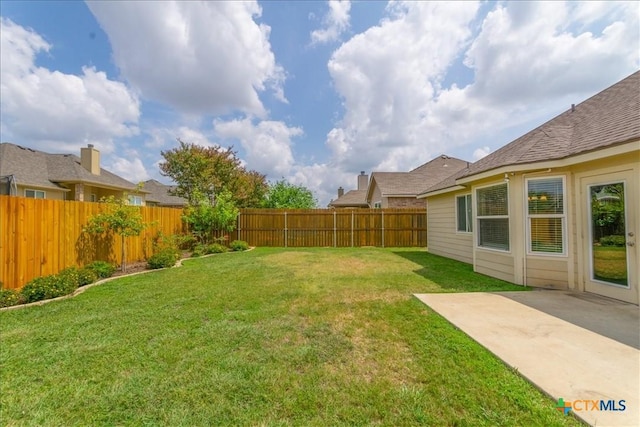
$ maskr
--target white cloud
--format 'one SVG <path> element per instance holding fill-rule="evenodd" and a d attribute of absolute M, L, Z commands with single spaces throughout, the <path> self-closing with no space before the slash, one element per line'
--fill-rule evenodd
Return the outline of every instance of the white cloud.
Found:
<path fill-rule="evenodd" d="M 473 160 L 474 162 L 479 160 L 485 157 L 489 154 L 491 153 L 491 149 L 487 146 L 486 146 L 475 149 L 473 153 Z"/>
<path fill-rule="evenodd" d="M 113 151 L 113 138 L 131 136 L 138 133 L 137 122 L 140 116 L 139 101 L 124 84 L 108 79 L 105 73 L 90 67 L 83 67 L 81 75 L 66 74 L 37 66 L 35 62 L 37 54 L 48 52 L 54 47 L 32 30 L 23 27 L 5 18 L 0 19 L 0 64 L 0 85 L 2 116 L 2 138 L 45 150 L 74 152 L 87 143 L 93 143 L 104 152 Z"/>
<path fill-rule="evenodd" d="M 333 42 L 338 40 L 342 34 L 349 28 L 350 22 L 350 12 L 351 4 L 350 0 L 328 0 L 329 11 L 324 17 L 322 21 L 323 27 L 319 29 L 312 31 L 311 36 L 312 44 L 317 44 Z"/>
<path fill-rule="evenodd" d="M 449 126 L 433 113 L 437 106 L 434 101 L 442 79 L 471 36 L 470 23 L 478 10 L 479 3 L 435 2 L 392 3 L 389 8 L 390 18 L 354 37 L 335 51 L 328 65 L 336 89 L 342 98 L 346 112 L 339 125 L 328 134 L 327 143 L 333 153 L 333 160 L 345 170 L 407 170 L 420 164 L 443 151 L 447 144 L 443 137 Z"/>
<path fill-rule="evenodd" d="M 638 20 L 640 8 L 637 3 L 547 2 L 511 2 L 499 6 L 485 17 L 480 33 L 466 53 L 465 64 L 475 70 L 475 81 L 467 90 L 469 97 L 478 98 L 500 107 L 527 106 L 533 103 L 546 103 L 568 94 L 588 96 L 634 71 L 638 65 Z M 590 28 L 590 23 L 604 26 L 600 33 Z"/>
<path fill-rule="evenodd" d="M 132 151 L 127 153 L 127 157 L 120 157 L 116 155 L 112 155 L 109 160 L 105 164 L 105 168 L 115 174 L 134 183 L 145 181 L 151 178 L 140 158 L 138 156 L 137 152 Z"/>
<path fill-rule="evenodd" d="M 260 17 L 261 9 L 256 1 L 230 2 L 192 2 L 165 1 L 161 2 L 89 2 L 88 6 L 108 36 L 112 46 L 115 63 L 129 82 L 141 91 L 144 97 L 164 102 L 180 110 L 202 113 L 223 113 L 238 110 L 261 116 L 267 114 L 257 93 L 270 88 L 277 99 L 285 101 L 282 86 L 285 71 L 276 63 L 269 41 L 270 26 L 255 23 L 254 18 Z"/>
<path fill-rule="evenodd" d="M 331 162 L 341 172 L 365 170 L 406 171 L 442 153 L 465 158 L 482 156 L 561 112 L 572 103 L 578 103 L 636 70 L 639 64 L 637 32 L 640 7 L 637 3 L 512 2 L 488 4 L 492 9 L 486 16 L 479 15 L 479 3 L 455 2 L 393 2 L 387 8 L 389 16 L 377 25 L 353 37 L 334 52 L 328 64 L 334 87 L 343 100 L 344 116 L 327 135 L 326 144 L 332 154 Z"/>
<path fill-rule="evenodd" d="M 302 135 L 304 131 L 298 127 L 290 127 L 280 121 L 260 121 L 255 125 L 249 117 L 242 120 L 223 121 L 219 120 L 214 121 L 214 130 L 217 136 L 223 139 L 239 141 L 246 154 L 245 162 L 249 169 L 256 170 L 275 180 L 289 175 L 294 164 L 292 149 L 292 138 Z"/>

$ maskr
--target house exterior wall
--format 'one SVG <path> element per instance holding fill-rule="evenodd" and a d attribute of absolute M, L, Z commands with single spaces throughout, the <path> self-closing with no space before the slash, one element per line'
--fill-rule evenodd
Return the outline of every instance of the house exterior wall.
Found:
<path fill-rule="evenodd" d="M 382 199 L 381 191 L 377 184 L 376 184 L 374 180 L 372 184 L 373 186 L 371 200 L 368 201 L 371 207 L 373 208 L 377 202 L 381 202 L 383 204 L 379 207 L 385 208 L 388 207 L 386 198 Z"/>
<path fill-rule="evenodd" d="M 67 195 L 67 200 L 72 200 L 90 202 L 92 201 L 92 195 L 95 195 L 95 201 L 99 201 L 103 198 L 113 196 L 117 198 L 122 197 L 126 192 L 103 188 L 80 183 L 75 183 L 73 184 L 68 184 L 68 188 L 71 190 Z M 142 197 L 144 206 L 144 194 L 138 194 Z"/>
<path fill-rule="evenodd" d="M 424 208 L 426 205 L 424 199 L 418 199 L 415 197 L 387 197 L 387 206 L 383 207 L 396 208 Z"/>
<path fill-rule="evenodd" d="M 444 195 L 429 198 L 428 203 L 428 211 L 427 218 L 428 222 L 427 231 L 428 238 L 427 239 L 429 252 L 473 265 L 473 237 L 472 233 L 465 233 L 457 232 L 456 217 L 456 196 L 468 193 L 468 192 L 449 193 Z"/>
<path fill-rule="evenodd" d="M 640 235 L 640 207 L 637 202 L 640 192 L 640 149 L 629 153 L 609 155 L 602 152 L 594 152 L 582 157 L 580 162 L 559 167 L 547 167 L 544 163 L 531 165 L 530 170 L 508 173 L 509 217 L 510 246 L 508 251 L 495 250 L 479 247 L 477 243 L 477 223 L 476 189 L 505 182 L 504 174 L 468 184 L 470 189 L 428 197 L 428 231 L 429 251 L 443 256 L 474 264 L 474 271 L 514 283 L 523 285 L 585 291 L 585 281 L 590 268 L 588 254 L 591 243 L 589 239 L 590 225 L 587 221 L 588 202 L 581 178 L 596 176 L 604 182 L 616 174 L 623 173 L 632 178 L 627 181 L 627 193 L 632 196 L 626 205 L 627 222 L 631 232 L 636 236 Z M 565 254 L 532 253 L 529 249 L 526 179 L 560 177 L 564 178 L 565 218 L 564 234 Z M 472 236 L 462 237 L 456 233 L 455 196 L 471 191 L 473 200 L 473 220 L 474 232 Z M 633 286 L 638 287 L 637 281 L 640 276 L 640 263 L 634 260 L 638 250 L 634 246 L 628 248 Z"/>
<path fill-rule="evenodd" d="M 36 186 L 22 185 L 19 184 L 16 186 L 17 196 L 21 197 L 25 197 L 25 190 L 29 189 L 34 190 L 45 191 L 45 199 L 58 200 L 65 200 L 65 192 L 49 188 L 40 188 Z"/>

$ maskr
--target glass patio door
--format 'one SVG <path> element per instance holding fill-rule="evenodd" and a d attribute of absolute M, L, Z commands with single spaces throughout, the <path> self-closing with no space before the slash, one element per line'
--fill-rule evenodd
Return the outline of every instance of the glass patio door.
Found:
<path fill-rule="evenodd" d="M 586 253 L 589 261 L 585 265 L 589 270 L 585 276 L 585 290 L 591 292 L 633 303 L 638 303 L 637 279 L 634 275 L 636 259 L 636 254 L 634 228 L 629 222 L 633 222 L 633 216 L 629 210 L 631 203 L 637 203 L 636 197 L 632 196 L 628 190 L 628 179 L 632 178 L 629 173 L 617 173 L 609 176 L 610 180 L 604 181 L 599 177 L 588 178 L 582 182 L 586 184 L 587 214 L 586 224 L 588 233 Z"/>

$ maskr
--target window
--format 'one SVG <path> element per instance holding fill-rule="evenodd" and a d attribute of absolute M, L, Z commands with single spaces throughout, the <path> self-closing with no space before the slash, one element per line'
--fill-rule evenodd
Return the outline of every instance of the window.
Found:
<path fill-rule="evenodd" d="M 466 195 L 458 196 L 456 198 L 456 205 L 457 209 L 456 213 L 457 217 L 457 232 L 472 232 L 472 201 L 471 194 Z"/>
<path fill-rule="evenodd" d="M 45 199 L 45 192 L 40 190 L 25 189 L 25 197 L 30 198 Z"/>
<path fill-rule="evenodd" d="M 381 208 L 381 204 L 382 205 L 380 201 L 374 203 L 374 208 Z"/>
<path fill-rule="evenodd" d="M 534 253 L 541 253 L 564 254 L 565 250 L 564 240 L 566 223 L 564 201 L 564 180 L 562 176 L 553 178 L 533 179 L 527 180 L 527 210 L 529 233 L 529 252 Z"/>
<path fill-rule="evenodd" d="M 97 195 L 93 193 L 90 196 L 90 201 L 93 202 L 97 202 L 98 200 Z"/>
<path fill-rule="evenodd" d="M 129 204 L 132 205 L 137 206 L 141 206 L 143 205 L 142 198 L 141 196 L 136 196 L 130 195 L 128 196 Z"/>
<path fill-rule="evenodd" d="M 478 237 L 477 242 L 478 247 L 507 251 L 510 249 L 509 242 L 509 220 L 508 197 L 508 188 L 507 183 L 483 188 L 476 189 Z"/>

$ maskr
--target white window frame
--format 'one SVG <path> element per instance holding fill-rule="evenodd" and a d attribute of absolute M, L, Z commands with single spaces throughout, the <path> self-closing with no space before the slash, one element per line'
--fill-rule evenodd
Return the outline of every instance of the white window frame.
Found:
<path fill-rule="evenodd" d="M 382 203 L 381 201 L 378 201 L 374 202 L 374 207 L 375 209 L 379 209 L 382 208 Z"/>
<path fill-rule="evenodd" d="M 525 207 L 527 251 L 527 255 L 536 256 L 541 256 L 564 257 L 568 256 L 567 241 L 567 195 L 566 178 L 563 174 L 558 176 L 538 177 L 526 178 L 524 191 L 525 203 Z M 528 198 L 530 181 L 542 181 L 556 179 L 562 179 L 562 193 L 563 199 L 562 214 L 529 214 L 529 202 Z M 534 218 L 561 218 L 562 246 L 562 252 L 554 252 L 534 251 L 532 247 L 533 243 L 531 232 L 531 220 Z"/>
<path fill-rule="evenodd" d="M 144 202 L 143 201 L 142 196 L 134 195 L 129 195 L 128 198 L 129 205 L 136 206 L 144 206 Z M 140 201 L 139 202 L 139 203 L 136 202 Z"/>
<path fill-rule="evenodd" d="M 500 182 L 481 186 L 474 188 L 474 196 L 473 198 L 476 204 L 474 208 L 475 219 L 474 217 L 475 230 L 474 233 L 476 234 L 475 243 L 475 248 L 490 251 L 494 251 L 502 253 L 511 253 L 511 238 L 510 201 L 510 189 L 509 182 Z M 507 202 L 506 200 L 507 211 L 507 215 L 497 215 L 485 216 L 487 215 L 480 216 L 477 204 L 479 202 L 478 191 L 480 190 L 498 186 L 506 186 Z M 480 244 L 481 232 L 480 221 L 486 219 L 507 219 L 507 223 L 508 239 L 507 243 L 508 247 L 507 249 L 502 249 L 493 247 L 483 246 Z"/>
<path fill-rule="evenodd" d="M 95 193 L 91 193 L 90 196 L 90 201 L 93 202 L 98 202 L 98 199 L 96 194 Z"/>
<path fill-rule="evenodd" d="M 28 189 L 28 188 L 24 190 L 24 197 L 38 199 L 46 199 L 46 193 L 44 190 Z M 28 191 L 33 192 L 33 196 L 31 196 L 27 195 L 27 192 L 30 192 Z M 38 192 L 42 194 L 42 197 L 37 197 Z"/>
<path fill-rule="evenodd" d="M 455 196 L 455 210 L 456 214 L 455 219 L 455 225 L 456 233 L 469 234 L 473 234 L 473 198 L 471 193 L 467 193 Z M 460 230 L 459 227 L 459 217 L 460 216 L 458 198 L 464 198 L 466 211 L 465 212 L 466 230 Z"/>

